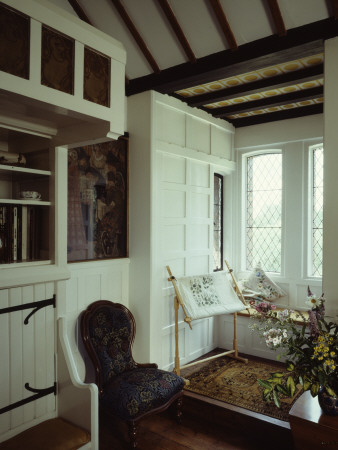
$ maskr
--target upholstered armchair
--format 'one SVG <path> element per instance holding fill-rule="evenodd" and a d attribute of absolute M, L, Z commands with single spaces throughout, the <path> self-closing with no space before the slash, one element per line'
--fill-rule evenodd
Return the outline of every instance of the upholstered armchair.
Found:
<path fill-rule="evenodd" d="M 158 369 L 157 364 L 140 364 L 135 362 L 132 355 L 132 346 L 135 335 L 135 320 L 131 312 L 123 305 L 104 300 L 100 300 L 90 304 L 81 317 L 81 332 L 84 343 L 95 369 L 96 383 L 99 389 L 99 399 L 100 409 L 128 423 L 131 447 L 136 449 L 137 443 L 136 439 L 138 422 L 147 415 L 163 411 L 169 407 L 172 403 L 176 401 L 176 416 L 180 421 L 184 382 L 183 378 L 174 373 Z"/>

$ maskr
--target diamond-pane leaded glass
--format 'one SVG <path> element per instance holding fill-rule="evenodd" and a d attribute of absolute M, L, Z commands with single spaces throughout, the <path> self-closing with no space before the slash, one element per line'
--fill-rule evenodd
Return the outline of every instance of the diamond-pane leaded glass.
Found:
<path fill-rule="evenodd" d="M 313 148 L 313 188 L 312 211 L 312 276 L 322 277 L 322 257 L 323 235 L 323 158 L 324 154 L 322 146 Z"/>
<path fill-rule="evenodd" d="M 281 272 L 281 244 L 282 202 L 282 155 L 277 153 L 252 156 L 247 159 L 247 212 L 246 235 L 247 243 L 246 248 L 247 254 L 246 261 L 247 269 L 251 270 L 259 261 L 266 272 Z"/>
<path fill-rule="evenodd" d="M 214 176 L 214 251 L 213 255 L 214 263 L 214 271 L 221 270 L 223 269 L 223 238 L 222 240 L 223 232 L 223 176 L 216 174 Z"/>

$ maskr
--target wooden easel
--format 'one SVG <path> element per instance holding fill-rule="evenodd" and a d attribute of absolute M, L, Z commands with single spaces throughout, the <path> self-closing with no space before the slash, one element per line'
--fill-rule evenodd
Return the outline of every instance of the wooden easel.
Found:
<path fill-rule="evenodd" d="M 214 356 L 202 359 L 185 365 L 180 368 L 179 347 L 178 313 L 180 305 L 181 306 L 184 314 L 184 320 L 189 326 L 192 331 L 191 319 L 188 315 L 184 306 L 184 304 L 177 285 L 176 278 L 172 274 L 170 267 L 166 266 L 169 276 L 168 281 L 171 281 L 174 287 L 175 293 L 174 303 L 175 313 L 175 363 L 174 372 L 179 375 L 181 369 L 185 368 L 211 360 L 227 355 L 244 363 L 248 363 L 248 359 L 238 356 L 237 329 L 237 312 L 233 313 L 234 321 L 234 328 L 233 349 Z M 246 302 L 237 283 L 227 261 L 225 261 L 226 264 L 233 281 L 235 291 L 243 303 L 244 306 L 247 306 Z"/>

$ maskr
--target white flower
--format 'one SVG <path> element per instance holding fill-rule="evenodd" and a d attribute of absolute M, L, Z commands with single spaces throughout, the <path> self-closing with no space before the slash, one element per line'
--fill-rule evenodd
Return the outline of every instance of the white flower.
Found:
<path fill-rule="evenodd" d="M 282 311 L 278 311 L 278 316 L 279 320 L 287 319 L 289 316 L 290 315 L 289 310 L 286 309 Z"/>
<path fill-rule="evenodd" d="M 317 306 L 320 306 L 322 302 L 322 298 L 318 298 L 313 295 L 312 296 L 308 296 L 306 301 L 305 302 L 309 307 L 313 308 Z"/>

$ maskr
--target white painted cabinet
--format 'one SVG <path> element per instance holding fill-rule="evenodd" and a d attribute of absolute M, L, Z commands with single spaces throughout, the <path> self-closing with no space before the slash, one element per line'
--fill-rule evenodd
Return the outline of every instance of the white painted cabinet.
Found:
<path fill-rule="evenodd" d="M 148 92 L 128 98 L 128 129 L 130 138 L 130 307 L 136 319 L 137 329 L 135 344 L 135 353 L 139 360 L 156 362 L 165 369 L 172 369 L 174 358 L 174 294 L 172 286 L 168 281 L 167 264 L 171 267 L 174 277 L 212 272 L 213 256 L 213 175 L 215 171 L 228 175 L 234 171 L 236 165 L 232 160 L 234 130 L 232 126 L 205 113 L 191 108 L 176 99 L 153 92 Z M 215 318 L 212 317 L 194 322 L 192 332 L 184 322 L 180 310 L 179 324 L 180 355 L 182 364 L 202 355 L 216 346 L 218 340 Z"/>
<path fill-rule="evenodd" d="M 16 68 L 2 58 L 0 68 L 1 84 L 0 107 L 0 155 L 6 159 L 0 162 L 0 225 L 4 222 L 3 208 L 9 208 L 14 218 L 19 213 L 22 234 L 22 211 L 29 208 L 40 213 L 36 219 L 36 254 L 22 258 L 22 239 L 14 254 L 10 242 L 10 256 L 0 257 L 0 333 L 3 344 L 0 351 L 1 366 L 0 371 L 0 442 L 42 421 L 60 414 L 75 420 L 72 398 L 65 393 L 64 378 L 57 379 L 57 363 L 61 360 L 57 353 L 56 322 L 59 317 L 70 316 L 69 329 L 74 330 L 82 305 L 73 308 L 72 298 L 67 297 L 67 281 L 71 277 L 67 262 L 67 203 L 68 147 L 115 139 L 124 133 L 124 73 L 126 54 L 121 44 L 70 14 L 64 12 L 46 0 L 0 0 L 0 14 L 9 14 L 13 20 L 24 20 L 28 26 L 30 43 L 18 47 L 27 49 L 28 55 L 24 54 L 28 70 L 24 75 L 13 73 Z M 68 91 L 58 89 L 57 80 L 53 88 L 42 76 L 48 73 L 51 78 L 58 73 L 49 70 L 53 62 L 43 60 L 44 34 L 70 41 L 74 50 L 73 83 Z M 108 68 L 106 80 L 110 83 L 104 105 L 96 101 L 96 92 L 91 91 L 92 79 L 86 79 L 88 73 L 84 70 L 88 53 L 94 58 L 103 58 L 103 64 Z M 56 381 L 64 394 L 56 398 L 53 394 L 22 404 L 32 393 L 25 388 L 25 382 L 37 390 L 52 387 Z M 12 165 L 5 162 L 11 154 L 23 154 L 26 160 L 25 165 Z M 27 190 L 41 193 L 41 199 L 22 199 L 20 193 Z M 24 321 L 27 315 L 46 302 L 48 306 L 38 309 L 25 326 Z M 97 422 L 96 411 L 92 410 L 92 423 Z M 111 277 L 106 285 L 110 287 L 114 281 Z M 128 285 L 123 271 L 123 286 Z M 72 344 L 76 345 L 73 334 L 70 334 Z M 60 363 L 59 376 L 64 375 Z M 3 21 L 8 27 L 13 22 Z M 3 37 L 12 35 L 3 31 Z M 20 234 L 16 227 L 17 239 Z M 96 267 L 93 271 L 100 272 Z"/>

